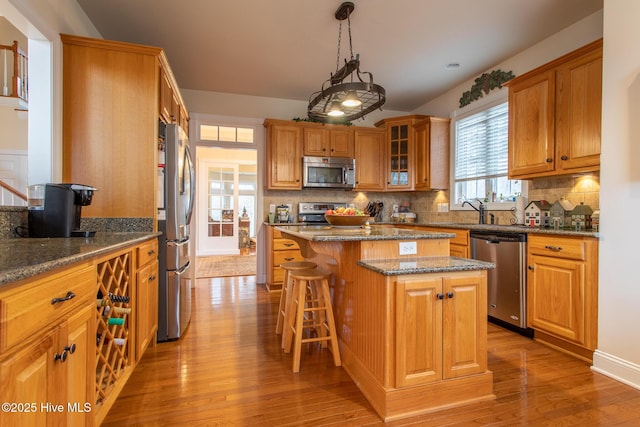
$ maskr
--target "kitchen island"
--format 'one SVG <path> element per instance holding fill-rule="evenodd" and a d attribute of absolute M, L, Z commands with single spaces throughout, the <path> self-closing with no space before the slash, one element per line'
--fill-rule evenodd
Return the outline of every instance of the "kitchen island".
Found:
<path fill-rule="evenodd" d="M 380 416 L 386 421 L 493 398 L 493 375 L 487 368 L 487 269 L 495 267 L 491 263 L 449 256 L 449 241 L 454 235 L 450 233 L 373 226 L 369 228 L 337 228 L 325 226 L 280 226 L 280 232 L 297 242 L 304 257 L 318 264 L 319 268 L 332 273 L 333 306 L 343 366 Z"/>

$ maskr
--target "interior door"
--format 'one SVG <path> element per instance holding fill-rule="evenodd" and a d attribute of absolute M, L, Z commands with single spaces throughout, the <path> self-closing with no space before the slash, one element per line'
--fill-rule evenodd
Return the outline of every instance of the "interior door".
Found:
<path fill-rule="evenodd" d="M 198 191 L 199 195 L 198 212 L 198 255 L 239 255 L 238 238 L 238 218 L 239 214 L 236 201 L 238 200 L 238 175 L 239 169 L 237 164 L 217 162 L 208 159 L 204 159 L 199 162 L 198 175 Z"/>

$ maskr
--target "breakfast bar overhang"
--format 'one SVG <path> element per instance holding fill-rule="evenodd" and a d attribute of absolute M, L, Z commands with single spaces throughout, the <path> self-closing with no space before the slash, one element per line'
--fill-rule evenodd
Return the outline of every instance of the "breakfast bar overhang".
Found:
<path fill-rule="evenodd" d="M 454 234 L 376 226 L 363 228 L 341 228 L 322 226 L 279 226 L 279 230 L 299 244 L 303 256 L 325 271 L 332 273 L 333 306 L 343 366 L 383 420 L 388 421 L 483 400 L 493 399 L 493 374 L 487 368 L 487 269 L 494 268 L 493 264 L 480 261 L 449 256 L 449 240 Z"/>

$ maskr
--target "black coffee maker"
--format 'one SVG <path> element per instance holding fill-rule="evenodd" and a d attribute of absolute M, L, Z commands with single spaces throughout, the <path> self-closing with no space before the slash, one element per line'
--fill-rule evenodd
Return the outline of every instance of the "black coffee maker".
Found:
<path fill-rule="evenodd" d="M 93 193 L 96 188 L 80 184 L 49 184 L 29 186 L 28 207 L 28 223 L 29 237 L 88 237 L 93 236 L 95 232 L 80 231 L 81 210 L 82 206 L 87 206 L 91 204 Z"/>

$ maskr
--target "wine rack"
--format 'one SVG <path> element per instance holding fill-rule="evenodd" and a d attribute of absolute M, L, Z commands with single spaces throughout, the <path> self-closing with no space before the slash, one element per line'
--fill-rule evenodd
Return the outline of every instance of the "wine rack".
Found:
<path fill-rule="evenodd" d="M 97 312 L 96 333 L 96 406 L 100 406 L 109 396 L 133 362 L 131 357 L 133 353 L 130 344 L 130 313 L 133 306 L 132 295 L 132 267 L 131 252 L 126 252 L 100 263 L 97 267 L 98 279 L 98 287 L 96 303 Z"/>

